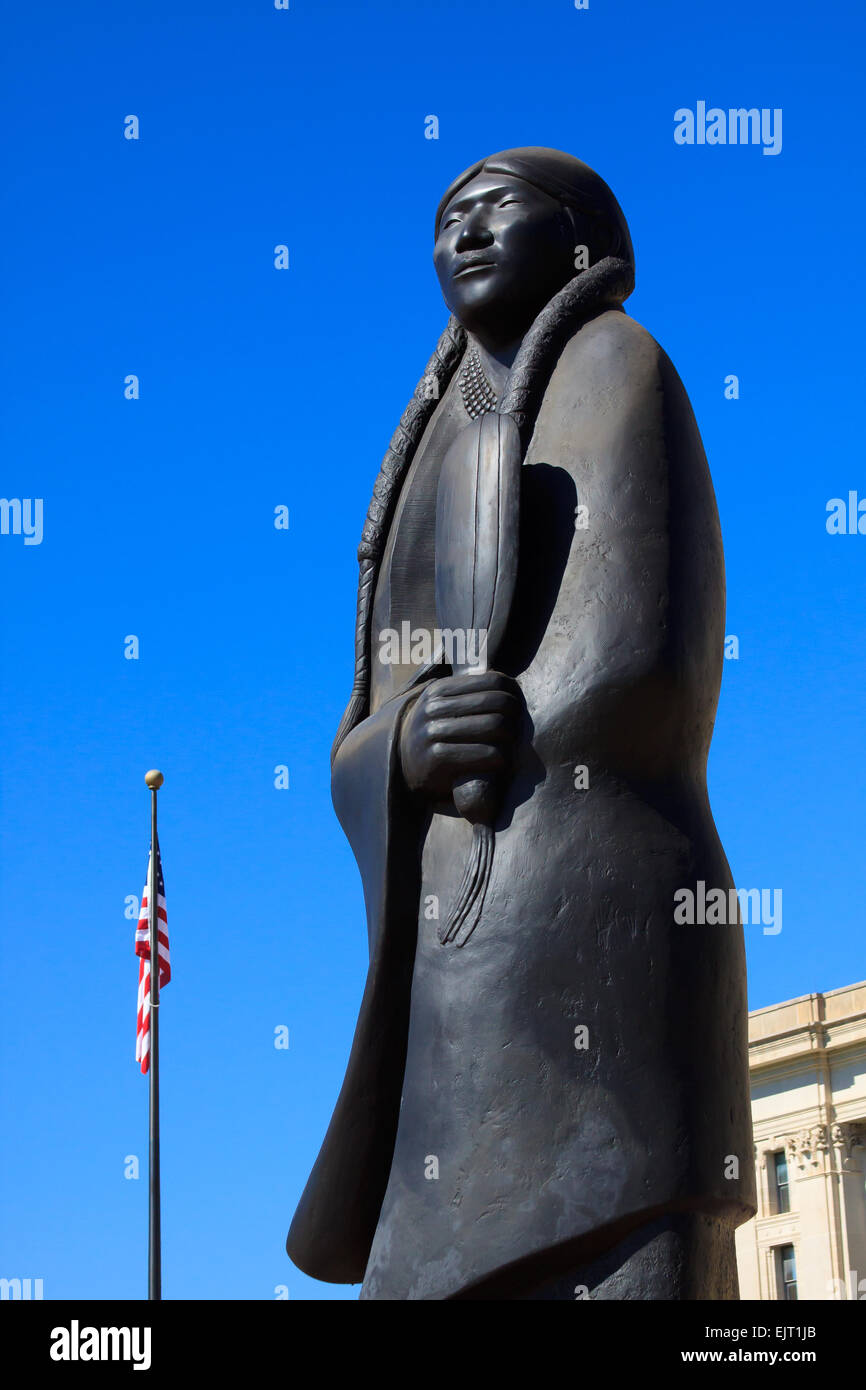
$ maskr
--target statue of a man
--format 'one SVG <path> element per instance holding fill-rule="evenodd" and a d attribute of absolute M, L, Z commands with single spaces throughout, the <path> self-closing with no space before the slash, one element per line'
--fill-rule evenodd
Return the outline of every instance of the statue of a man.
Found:
<path fill-rule="evenodd" d="M 720 528 L 707 462 L 687 395 L 665 352 L 622 308 L 635 283 L 631 238 L 621 208 L 603 180 L 579 160 L 553 149 L 525 148 L 498 153 L 466 170 L 445 193 L 436 215 L 434 263 L 451 317 L 384 457 L 361 541 L 354 689 L 332 752 L 332 799 L 362 872 L 368 921 L 370 967 L 346 1075 L 328 1131 L 292 1224 L 286 1248 L 298 1267 L 323 1281 L 363 1282 L 362 1299 L 736 1299 L 734 1228 L 754 1213 L 743 934 L 732 879 L 707 798 L 706 768 L 723 663 L 724 577 Z M 449 450 L 494 414 L 507 418 L 519 451 L 519 543 L 508 622 L 492 663 L 469 672 L 414 639 L 442 628 L 436 597 L 450 535 L 437 528 L 437 491 Z M 495 778 L 500 789 L 470 935 L 442 932 L 442 921 L 463 893 L 474 827 L 458 809 L 455 788 L 470 778 Z M 683 890 L 728 907 L 690 925 L 676 919 Z M 382 652 L 395 633 L 411 639 Z"/>

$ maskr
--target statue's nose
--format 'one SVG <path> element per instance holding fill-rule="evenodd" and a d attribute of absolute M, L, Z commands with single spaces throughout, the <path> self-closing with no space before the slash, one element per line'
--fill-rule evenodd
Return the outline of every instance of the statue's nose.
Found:
<path fill-rule="evenodd" d="M 470 217 L 464 221 L 459 235 L 456 242 L 456 251 L 466 251 L 488 247 L 494 242 L 493 232 L 486 225 L 483 220 Z"/>

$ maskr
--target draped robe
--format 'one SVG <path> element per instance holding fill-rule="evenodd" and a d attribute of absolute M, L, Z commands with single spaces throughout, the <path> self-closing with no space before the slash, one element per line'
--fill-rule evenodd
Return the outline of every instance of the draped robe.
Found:
<path fill-rule="evenodd" d="M 443 455 L 467 419 L 455 375 L 428 423 L 402 487 L 383 555 L 372 612 L 370 712 L 343 741 L 332 767 L 332 800 L 360 867 L 367 912 L 370 966 L 346 1075 L 324 1143 L 292 1223 L 286 1248 L 299 1267 L 322 1280 L 363 1283 L 363 1299 L 441 1299 L 461 1296 L 526 1263 L 554 1273 L 579 1266 L 661 1212 L 704 1212 L 738 1225 L 755 1212 L 742 925 L 678 925 L 673 896 L 681 888 L 734 886 L 706 795 L 706 763 L 722 673 L 725 576 L 716 503 L 700 437 L 683 385 L 662 349 L 619 307 L 585 315 L 559 352 L 541 402 L 522 470 L 519 571 L 511 622 L 495 666 L 517 679 L 526 707 L 496 835 L 491 877 L 479 923 L 465 947 L 440 944 L 438 931 L 462 877 L 472 829 L 449 804 L 432 806 L 407 791 L 400 768 L 399 729 L 422 681 L 449 672 L 385 664 L 377 658 L 384 629 L 434 628 L 435 487 Z"/>

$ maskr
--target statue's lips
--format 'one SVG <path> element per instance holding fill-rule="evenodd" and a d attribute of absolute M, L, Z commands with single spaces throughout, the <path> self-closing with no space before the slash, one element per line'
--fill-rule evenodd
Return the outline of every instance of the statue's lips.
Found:
<path fill-rule="evenodd" d="M 452 278 L 456 279 L 475 271 L 491 268 L 495 268 L 495 262 L 477 261 L 462 266 L 454 273 Z"/>

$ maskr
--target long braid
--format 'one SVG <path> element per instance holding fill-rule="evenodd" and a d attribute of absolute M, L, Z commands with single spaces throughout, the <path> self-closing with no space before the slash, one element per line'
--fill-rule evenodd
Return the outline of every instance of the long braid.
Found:
<path fill-rule="evenodd" d="M 339 726 L 331 752 L 332 762 L 344 738 L 367 715 L 369 704 L 369 634 L 375 589 L 389 527 L 402 484 L 425 429 L 461 360 L 466 344 L 466 332 L 452 314 L 403 414 L 383 459 L 368 509 L 358 550 L 359 578 L 355 635 L 355 673 L 352 694 Z"/>
<path fill-rule="evenodd" d="M 386 539 L 400 490 L 427 424 L 458 366 L 466 347 L 466 333 L 455 317 L 451 316 L 386 452 L 373 491 L 358 551 L 360 565 L 355 640 L 355 675 L 352 693 L 333 743 L 332 762 L 343 740 L 369 712 L 369 655 L 373 599 Z M 610 255 L 571 280 L 542 310 L 526 335 L 508 377 L 498 413 L 512 415 L 519 427 L 524 453 L 529 443 L 541 399 L 562 344 L 578 318 L 615 304 L 621 304 L 634 288 L 634 268 L 628 261 Z"/>

